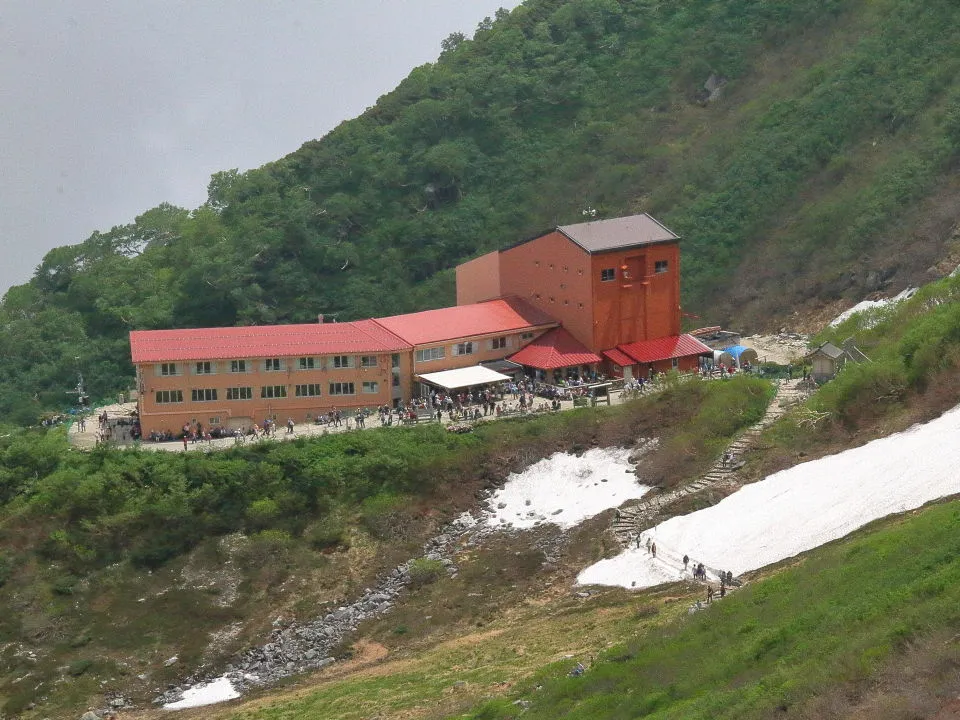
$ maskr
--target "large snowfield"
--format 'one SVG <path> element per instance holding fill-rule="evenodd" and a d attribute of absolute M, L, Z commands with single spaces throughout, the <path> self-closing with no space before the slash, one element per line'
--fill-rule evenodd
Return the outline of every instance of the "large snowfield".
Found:
<path fill-rule="evenodd" d="M 628 500 L 642 497 L 650 488 L 638 483 L 633 467 L 628 461 L 630 449 L 608 448 L 588 450 L 580 456 L 560 452 L 536 463 L 520 473 L 513 473 L 506 480 L 505 485 L 488 499 L 487 525 L 502 528 L 529 529 L 549 522 L 567 530 L 610 508 L 617 507 Z"/>
<path fill-rule="evenodd" d="M 644 546 L 589 566 L 577 576 L 578 583 L 642 588 L 689 577 L 680 559 L 685 554 L 713 569 L 738 573 L 760 568 L 844 536 L 876 519 L 913 509 L 938 498 L 960 493 L 960 406 L 933 421 L 844 452 L 789 468 L 745 487 L 712 507 L 664 522 L 645 533 L 657 544 L 657 557 L 653 559 Z"/>

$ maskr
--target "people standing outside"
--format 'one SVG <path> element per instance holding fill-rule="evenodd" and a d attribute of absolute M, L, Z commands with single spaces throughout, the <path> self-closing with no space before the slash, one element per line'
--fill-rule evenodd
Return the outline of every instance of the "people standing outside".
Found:
<path fill-rule="evenodd" d="M 649 555 L 651 551 L 651 546 L 652 542 L 650 537 L 646 537 L 646 549 L 648 553 Z"/>
<path fill-rule="evenodd" d="M 294 425 L 295 425 L 294 421 L 292 417 L 288 417 L 287 424 L 287 434 L 293 434 L 294 432 Z"/>
<path fill-rule="evenodd" d="M 683 557 L 684 570 L 686 571 L 688 566 L 689 561 L 689 557 L 685 554 Z"/>
<path fill-rule="evenodd" d="M 651 553 L 654 559 L 656 558 L 657 552 L 657 547 L 655 542 L 651 546 Z"/>

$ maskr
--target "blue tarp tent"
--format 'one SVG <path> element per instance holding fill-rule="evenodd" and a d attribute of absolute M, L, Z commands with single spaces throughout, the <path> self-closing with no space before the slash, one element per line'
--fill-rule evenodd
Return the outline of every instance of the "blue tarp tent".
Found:
<path fill-rule="evenodd" d="M 741 345 L 735 345 L 721 350 L 721 359 L 724 355 L 729 356 L 731 362 L 735 363 L 739 367 L 745 362 L 757 363 L 757 353 L 754 349 Z"/>

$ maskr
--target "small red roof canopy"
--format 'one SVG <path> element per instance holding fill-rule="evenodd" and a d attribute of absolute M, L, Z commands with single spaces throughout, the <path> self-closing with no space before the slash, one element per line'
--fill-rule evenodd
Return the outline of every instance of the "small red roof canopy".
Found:
<path fill-rule="evenodd" d="M 353 322 L 159 330 L 130 332 L 130 340 L 133 363 L 273 357 L 305 356 L 335 354 L 396 352 L 410 349 L 410 345 L 372 320 L 362 320 Z"/>
<path fill-rule="evenodd" d="M 564 328 L 560 327 L 549 331 L 536 339 L 508 359 L 526 366 L 544 370 L 549 370 L 567 367 L 599 363 L 602 359 L 597 355 L 591 352 L 578 341 Z"/>
<path fill-rule="evenodd" d="M 713 350 L 692 336 L 685 334 L 677 336 L 669 336 L 650 340 L 618 345 L 615 349 L 627 355 L 638 363 L 648 363 L 675 358 L 706 354 L 712 355 Z"/>
<path fill-rule="evenodd" d="M 437 343 L 458 338 L 498 334 L 557 324 L 553 318 L 519 298 L 511 297 L 484 302 L 438 309 L 377 319 L 378 324 L 415 346 Z"/>
<path fill-rule="evenodd" d="M 602 355 L 620 367 L 629 367 L 637 363 L 629 356 L 613 347 L 613 349 L 602 351 Z"/>

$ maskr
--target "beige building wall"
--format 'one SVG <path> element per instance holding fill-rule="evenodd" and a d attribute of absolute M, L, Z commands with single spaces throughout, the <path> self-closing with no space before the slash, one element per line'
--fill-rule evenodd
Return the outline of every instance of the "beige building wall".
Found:
<path fill-rule="evenodd" d="M 137 366 L 141 392 L 139 401 L 141 425 L 144 435 L 169 430 L 177 434 L 185 424 L 201 423 L 206 429 L 215 426 L 236 428 L 262 422 L 269 416 L 282 425 L 290 416 L 298 423 L 310 421 L 334 406 L 343 410 L 391 404 L 394 393 L 393 376 L 393 352 L 365 355 L 313 356 L 313 368 L 301 369 L 301 357 L 266 358 L 237 358 L 245 364 L 243 371 L 233 372 L 233 360 L 175 362 L 171 364 L 145 363 Z M 410 352 L 402 350 L 399 354 L 401 382 L 404 377 L 404 359 L 409 368 Z M 319 395 L 297 395 L 298 385 L 303 393 L 319 391 Z M 331 390 L 352 390 L 350 394 L 332 394 Z M 279 361 L 280 369 L 274 369 L 274 360 Z M 363 357 L 371 358 L 365 365 Z"/>
<path fill-rule="evenodd" d="M 466 305 L 501 297 L 500 267 L 499 252 L 495 251 L 456 266 L 456 277 L 457 305 Z"/>

